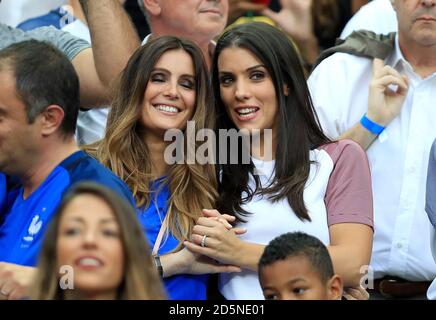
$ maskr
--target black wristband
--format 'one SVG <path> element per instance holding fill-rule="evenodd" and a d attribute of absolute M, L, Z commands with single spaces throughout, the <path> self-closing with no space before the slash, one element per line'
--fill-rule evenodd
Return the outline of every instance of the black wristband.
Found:
<path fill-rule="evenodd" d="M 159 273 L 160 277 L 163 277 L 163 269 L 160 258 L 159 256 L 154 256 L 155 265 Z"/>

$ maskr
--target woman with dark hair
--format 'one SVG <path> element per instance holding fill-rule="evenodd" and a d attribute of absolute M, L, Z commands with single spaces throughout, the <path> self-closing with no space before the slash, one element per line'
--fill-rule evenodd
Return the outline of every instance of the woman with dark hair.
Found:
<path fill-rule="evenodd" d="M 371 180 L 365 152 L 354 142 L 347 140 L 332 142 L 323 134 L 315 113 L 298 56 L 292 44 L 285 35 L 274 27 L 263 23 L 251 23 L 238 26 L 225 32 L 218 41 L 213 62 L 212 77 L 214 92 L 216 96 L 218 127 L 222 129 L 240 129 L 251 139 L 240 139 L 238 145 L 226 144 L 218 150 L 228 155 L 238 153 L 239 159 L 243 158 L 244 150 L 248 150 L 251 157 L 249 163 L 232 164 L 220 159 L 219 171 L 220 181 L 216 211 L 204 210 L 206 217 L 200 218 L 194 228 L 191 242 L 186 242 L 186 246 L 193 252 L 203 254 L 223 263 L 239 266 L 244 270 L 239 274 L 220 274 L 220 291 L 228 299 L 262 299 L 262 292 L 257 281 L 257 265 L 265 245 L 276 236 L 291 231 L 302 231 L 317 237 L 327 245 L 334 264 L 335 271 L 343 280 L 346 287 L 359 287 L 362 266 L 368 265 L 370 260 L 373 232 Z M 237 227 L 245 227 L 248 233 L 238 236 L 215 219 L 225 213 L 237 218 Z M 271 145 L 271 152 L 267 151 L 266 145 Z M 250 145 L 245 144 L 247 140 L 252 140 Z"/>
<path fill-rule="evenodd" d="M 162 283 L 152 261 L 149 248 L 147 244 L 133 208 L 111 190 L 97 184 L 87 182 L 78 184 L 69 191 L 62 201 L 55 216 L 46 233 L 44 242 L 39 261 L 36 278 L 31 293 L 31 298 L 41 300 L 66 299 L 148 299 L 165 299 Z"/>
<path fill-rule="evenodd" d="M 153 247 L 153 254 L 156 258 L 156 263 L 162 274 L 168 294 L 173 299 L 206 299 L 208 273 L 219 272 L 238 272 L 239 268 L 219 265 L 212 260 L 195 256 L 183 247 L 183 241 L 189 239 L 196 221 L 200 217 L 203 208 L 214 208 L 217 195 L 217 181 L 213 164 L 202 164 L 188 161 L 189 154 L 188 139 L 184 139 L 183 147 L 187 150 L 174 164 L 171 153 L 166 154 L 166 150 L 171 149 L 172 142 L 164 137 L 168 130 L 179 130 L 182 134 L 186 131 L 188 121 L 193 121 L 192 136 L 196 137 L 200 129 L 213 128 L 215 120 L 212 94 L 209 89 L 209 74 L 202 54 L 199 48 L 191 41 L 170 36 L 164 36 L 151 41 L 136 51 L 129 61 L 121 76 L 108 119 L 106 135 L 103 140 L 88 148 L 88 152 L 92 153 L 101 163 L 110 169 L 130 187 L 135 198 L 140 220 L 145 229 L 147 237 Z M 211 142 L 200 142 L 203 145 Z"/>

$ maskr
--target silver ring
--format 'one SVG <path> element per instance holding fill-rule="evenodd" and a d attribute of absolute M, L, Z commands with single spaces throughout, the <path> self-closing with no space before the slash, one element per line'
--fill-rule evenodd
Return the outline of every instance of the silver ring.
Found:
<path fill-rule="evenodd" d="M 206 247 L 205 240 L 206 242 L 207 235 L 204 235 L 202 239 L 200 244 L 202 248 L 203 247 Z"/>

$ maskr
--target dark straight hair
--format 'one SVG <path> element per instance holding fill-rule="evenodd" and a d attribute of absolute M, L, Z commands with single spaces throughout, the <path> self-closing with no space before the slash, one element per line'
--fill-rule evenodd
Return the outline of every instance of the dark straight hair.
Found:
<path fill-rule="evenodd" d="M 242 208 L 243 204 L 249 202 L 255 193 L 266 195 L 272 202 L 277 202 L 285 198 L 298 217 L 303 220 L 310 220 L 303 198 L 304 188 L 310 172 L 310 164 L 309 151 L 331 141 L 323 133 L 316 115 L 307 85 L 300 58 L 293 44 L 286 35 L 276 28 L 265 23 L 256 22 L 244 24 L 228 30 L 218 40 L 212 66 L 212 84 L 216 99 L 217 127 L 223 129 L 236 128 L 227 113 L 220 94 L 220 80 L 218 66 L 218 60 L 222 51 L 227 48 L 239 48 L 247 50 L 256 56 L 266 68 L 274 84 L 278 109 L 276 138 L 278 142 L 275 157 L 275 177 L 269 186 L 261 186 L 258 177 L 253 174 L 254 167 L 253 163 L 247 164 L 220 164 L 217 168 L 221 177 L 219 188 L 220 196 L 217 202 L 217 208 L 223 212 L 235 215 L 240 222 L 249 213 Z M 256 185 L 255 190 L 251 190 L 248 185 L 250 173 L 253 177 Z M 242 154 L 242 143 L 240 143 L 238 152 Z M 288 90 L 288 94 L 283 93 L 285 86 Z M 226 154 L 231 154 L 229 149 Z"/>

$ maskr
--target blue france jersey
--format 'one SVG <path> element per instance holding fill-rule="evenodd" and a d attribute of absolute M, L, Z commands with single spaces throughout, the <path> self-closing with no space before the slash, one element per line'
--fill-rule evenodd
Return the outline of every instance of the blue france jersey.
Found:
<path fill-rule="evenodd" d="M 3 209 L 6 205 L 6 178 L 4 174 L 0 173 L 0 222 L 1 220 Z"/>
<path fill-rule="evenodd" d="M 162 279 L 169 298 L 173 300 L 205 300 L 207 291 L 208 275 L 198 275 L 182 274 Z M 168 207 L 168 200 L 170 195 L 170 191 L 167 185 L 163 185 L 156 198 L 153 194 L 151 203 L 147 209 L 143 210 L 138 210 L 138 217 L 145 231 L 146 236 L 149 241 L 151 248 L 154 246 L 163 221 L 166 215 Z M 163 237 L 158 251 L 158 255 L 162 255 L 171 251 L 176 248 L 179 242 L 172 234 L 168 234 L 168 238 Z M 159 190 L 159 179 L 151 185 L 151 190 Z"/>
<path fill-rule="evenodd" d="M 82 151 L 78 151 L 70 156 L 57 166 L 37 189 L 27 199 L 23 200 L 23 189 L 22 185 L 8 186 L 7 199 L 7 205 L 3 213 L 3 219 L 0 218 L 0 261 L 30 266 L 36 265 L 44 233 L 58 206 L 64 193 L 77 182 L 86 181 L 96 182 L 113 190 L 119 194 L 133 205 L 133 198 L 128 188 L 120 179 L 94 159 Z"/>

